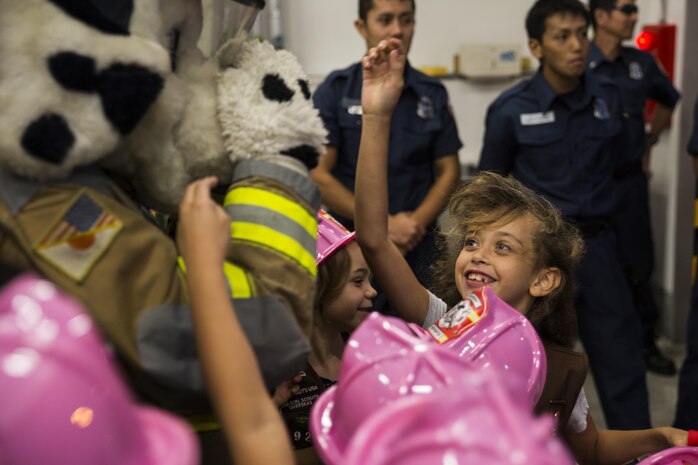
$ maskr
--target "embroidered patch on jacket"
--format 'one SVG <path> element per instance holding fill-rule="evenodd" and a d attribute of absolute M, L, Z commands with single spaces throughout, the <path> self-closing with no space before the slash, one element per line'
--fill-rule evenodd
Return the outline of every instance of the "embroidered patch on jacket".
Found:
<path fill-rule="evenodd" d="M 123 226 L 121 221 L 97 202 L 87 191 L 81 191 L 69 207 L 49 229 L 47 233 L 34 246 L 34 250 L 62 272 L 77 281 L 82 281 L 87 275 L 93 266 L 109 247 Z"/>
<path fill-rule="evenodd" d="M 610 118 L 610 114 L 608 106 L 604 99 L 600 98 L 596 98 L 594 103 L 594 107 L 593 111 L 594 117 L 600 120 L 607 120 Z"/>
<path fill-rule="evenodd" d="M 644 74 L 641 67 L 639 63 L 635 62 L 631 62 L 628 69 L 630 78 L 634 80 L 639 80 L 643 79 L 644 75 Z"/>

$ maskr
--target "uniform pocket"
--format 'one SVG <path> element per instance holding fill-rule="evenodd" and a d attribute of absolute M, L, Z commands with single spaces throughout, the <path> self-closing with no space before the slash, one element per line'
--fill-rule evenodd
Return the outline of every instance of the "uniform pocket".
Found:
<path fill-rule="evenodd" d="M 400 132 L 402 135 L 402 140 L 397 142 L 404 148 L 401 152 L 401 160 L 398 162 L 415 164 L 424 163 L 431 163 L 431 157 L 432 147 L 439 132 L 442 128 L 442 122 L 436 117 L 425 119 L 420 117 L 415 114 L 410 116 L 407 120 L 403 122 Z"/>
<path fill-rule="evenodd" d="M 519 157 L 523 163 L 532 170 L 543 180 L 559 179 L 568 170 L 570 162 L 565 147 L 565 140 L 563 131 L 551 125 L 539 125 L 535 126 L 518 127 Z"/>
<path fill-rule="evenodd" d="M 576 153 L 585 154 L 586 162 L 578 164 L 584 167 L 584 171 L 589 175 L 600 173 L 604 174 L 613 170 L 616 165 L 621 164 L 628 158 L 629 146 L 629 141 L 627 137 L 621 139 L 622 123 L 617 119 L 601 120 L 595 119 L 588 124 L 578 128 L 578 134 L 573 142 L 576 147 Z"/>

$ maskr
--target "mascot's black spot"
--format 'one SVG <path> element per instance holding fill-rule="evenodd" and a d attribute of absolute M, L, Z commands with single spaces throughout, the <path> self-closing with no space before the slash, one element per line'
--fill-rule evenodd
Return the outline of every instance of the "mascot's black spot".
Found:
<path fill-rule="evenodd" d="M 318 151 L 314 147 L 307 145 L 300 145 L 292 148 L 281 152 L 283 154 L 294 158 L 300 161 L 310 170 L 316 167 L 318 163 L 319 155 Z"/>
<path fill-rule="evenodd" d="M 54 79 L 65 88 L 69 90 L 83 92 L 92 92 L 96 90 L 98 81 L 95 61 L 89 57 L 70 52 L 63 52 L 52 55 L 48 59 L 48 64 L 50 72 Z"/>
<path fill-rule="evenodd" d="M 270 100 L 281 102 L 288 102 L 294 97 L 294 91 L 289 88 L 284 81 L 278 74 L 273 75 L 264 75 L 262 90 L 265 97 Z"/>
<path fill-rule="evenodd" d="M 75 142 L 75 138 L 67 123 L 63 117 L 59 115 L 51 113 L 47 113 L 30 123 L 22 135 L 21 144 L 26 151 L 33 156 L 47 162 L 58 165 L 65 159 Z"/>
<path fill-rule="evenodd" d="M 107 34 L 124 35 L 129 35 L 128 29 L 133 10 L 133 0 L 48 0 L 69 15 L 87 25 Z"/>
<path fill-rule="evenodd" d="M 164 83 L 161 76 L 137 65 L 115 64 L 108 68 L 99 75 L 98 91 L 102 101 L 103 110 L 107 118 L 122 135 L 128 134 L 138 123 L 162 90 Z"/>
<path fill-rule="evenodd" d="M 311 98 L 311 94 L 308 82 L 307 80 L 298 80 L 298 83 L 304 96 L 307 101 Z"/>

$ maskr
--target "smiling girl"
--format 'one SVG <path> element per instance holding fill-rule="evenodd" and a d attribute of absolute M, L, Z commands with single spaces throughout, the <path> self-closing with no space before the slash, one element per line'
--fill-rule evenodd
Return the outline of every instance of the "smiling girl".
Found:
<path fill-rule="evenodd" d="M 437 262 L 438 298 L 419 283 L 397 248 L 388 238 L 387 152 L 392 113 L 402 90 L 405 55 L 399 40 L 392 39 L 372 48 L 363 60 L 362 132 L 355 190 L 355 219 L 357 238 L 369 265 L 390 302 L 404 319 L 428 327 L 442 317 L 451 305 L 466 297 L 472 291 L 487 285 L 502 299 L 529 319 L 545 343 L 549 369 L 542 398 L 537 407 L 539 412 L 554 406 L 551 400 L 560 398 L 563 405 L 557 413 L 558 431 L 580 464 L 622 464 L 642 455 L 673 446 L 686 445 L 688 432 L 668 427 L 633 431 L 596 430 L 582 386 L 587 370 L 586 358 L 570 349 L 576 336 L 573 297 L 573 269 L 582 252 L 583 244 L 579 232 L 564 220 L 550 203 L 513 179 L 490 173 L 481 173 L 458 190 L 449 202 L 449 212 L 455 223 L 455 245 Z M 574 377 L 578 383 L 566 382 Z"/>
<path fill-rule="evenodd" d="M 338 378 L 345 342 L 351 332 L 359 326 L 373 308 L 372 299 L 377 295 L 370 283 L 371 274 L 353 234 L 322 209 L 317 215 L 319 222 L 316 261 L 318 268 L 317 292 L 315 297 L 313 323 L 311 334 L 311 353 L 297 393 L 281 406 L 281 411 L 290 434 L 299 464 L 321 463 L 314 452 L 308 427 L 310 408 L 321 393 L 334 384 Z"/>

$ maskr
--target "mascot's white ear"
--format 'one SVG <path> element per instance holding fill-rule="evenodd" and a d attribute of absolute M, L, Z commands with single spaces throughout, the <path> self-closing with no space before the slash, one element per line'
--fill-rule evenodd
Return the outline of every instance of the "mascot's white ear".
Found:
<path fill-rule="evenodd" d="M 224 69 L 229 67 L 238 68 L 241 66 L 242 53 L 245 40 L 241 39 L 234 39 L 226 42 L 221 46 L 217 52 L 216 57 L 221 68 Z"/>

